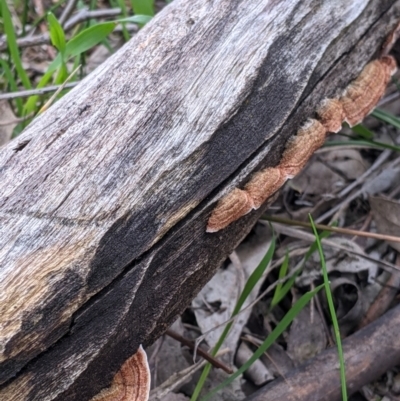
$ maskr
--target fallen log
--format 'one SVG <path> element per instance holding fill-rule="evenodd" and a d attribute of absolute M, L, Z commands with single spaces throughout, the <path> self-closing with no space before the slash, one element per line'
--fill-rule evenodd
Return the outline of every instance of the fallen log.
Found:
<path fill-rule="evenodd" d="M 328 2 L 298 0 L 289 2 L 219 0 L 213 2 L 174 0 L 127 44 L 68 94 L 32 123 L 18 139 L 0 150 L 0 400 L 87 400 L 109 384 L 123 362 L 137 350 L 140 344 L 150 345 L 183 310 L 266 209 L 268 203 L 215 234 L 206 233 L 207 221 L 218 200 L 234 188 L 244 185 L 255 171 L 278 163 L 288 140 L 315 111 L 323 98 L 337 96 L 379 52 L 383 42 L 400 20 L 400 0 L 363 0 Z"/>

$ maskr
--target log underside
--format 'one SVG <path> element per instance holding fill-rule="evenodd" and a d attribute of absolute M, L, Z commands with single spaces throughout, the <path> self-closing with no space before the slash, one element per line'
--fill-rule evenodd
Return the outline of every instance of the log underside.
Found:
<path fill-rule="evenodd" d="M 385 38 L 400 20 L 400 1 L 363 0 L 328 2 L 299 0 L 287 2 L 221 0 L 212 2 L 175 0 L 150 22 L 137 36 L 48 111 L 35 120 L 19 138 L 0 150 L 0 384 L 0 400 L 87 400 L 108 384 L 122 363 L 142 344 L 150 345 L 183 310 L 266 209 L 265 205 L 215 235 L 205 233 L 206 222 L 217 200 L 234 187 L 242 187 L 256 170 L 278 164 L 286 142 L 306 119 L 312 117 L 321 99 L 337 96 L 379 50 Z"/>

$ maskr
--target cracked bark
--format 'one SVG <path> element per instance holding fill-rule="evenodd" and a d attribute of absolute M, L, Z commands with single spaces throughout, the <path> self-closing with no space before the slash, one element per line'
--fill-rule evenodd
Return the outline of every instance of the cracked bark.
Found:
<path fill-rule="evenodd" d="M 0 150 L 0 400 L 86 400 L 108 385 L 121 365 L 141 344 L 150 345 L 186 306 L 264 211 L 266 204 L 220 232 L 211 235 L 205 232 L 207 219 L 219 198 L 235 187 L 243 187 L 255 171 L 278 164 L 286 142 L 315 111 L 323 98 L 337 96 L 357 76 L 368 61 L 376 56 L 384 40 L 400 19 L 400 0 L 306 1 L 278 2 L 241 0 L 193 1 L 175 0 L 150 22 L 137 36 L 49 110 L 35 120 L 18 139 Z"/>

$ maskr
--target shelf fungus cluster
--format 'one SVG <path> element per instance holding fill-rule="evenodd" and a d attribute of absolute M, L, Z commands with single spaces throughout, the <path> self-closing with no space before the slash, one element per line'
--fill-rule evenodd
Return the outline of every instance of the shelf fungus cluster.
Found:
<path fill-rule="evenodd" d="M 121 368 L 114 377 L 110 387 L 103 390 L 89 401 L 146 401 L 149 399 L 150 383 L 150 372 L 146 354 L 141 345 L 137 352 L 124 363 Z"/>
<path fill-rule="evenodd" d="M 341 97 L 337 99 L 325 99 L 317 111 L 317 119 L 309 119 L 287 143 L 279 164 L 275 167 L 269 167 L 254 174 L 243 189 L 235 188 L 221 199 L 212 212 L 207 225 L 207 232 L 217 232 L 251 211 L 258 208 L 284 184 L 287 180 L 292 178 L 300 172 L 314 152 L 323 145 L 328 133 L 337 133 L 341 128 L 344 121 L 351 126 L 358 124 L 372 111 L 383 95 L 387 85 L 397 68 L 395 59 L 391 56 L 386 55 L 367 64 L 359 75 L 346 89 Z"/>

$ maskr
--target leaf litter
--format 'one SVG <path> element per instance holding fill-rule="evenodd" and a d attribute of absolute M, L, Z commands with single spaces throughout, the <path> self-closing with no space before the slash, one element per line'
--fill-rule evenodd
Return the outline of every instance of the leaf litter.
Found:
<path fill-rule="evenodd" d="M 335 213 L 323 223 L 336 222 L 337 226 L 400 237 L 400 155 L 394 151 L 349 147 L 345 146 L 338 154 L 333 147 L 324 149 L 316 153 L 303 172 L 287 184 L 270 210 L 274 215 L 306 221 L 310 211 L 316 219 L 338 204 Z M 398 288 L 400 284 L 400 273 L 396 271 L 396 253 L 399 249 L 399 243 L 334 233 L 322 241 L 342 339 L 351 335 L 364 325 L 374 320 L 398 303 Z M 287 252 L 291 253 L 286 277 L 293 277 L 295 269 L 301 268 L 284 297 L 275 307 L 271 308 L 273 289 L 256 304 L 238 316 L 223 346 L 230 350 L 222 359 L 228 364 L 239 368 L 270 333 L 303 292 L 321 283 L 321 269 L 317 253 L 311 252 L 306 258 L 313 238 L 308 230 L 284 227 L 280 224 L 272 223 L 273 230 L 278 237 L 278 246 L 268 274 L 264 275 L 247 300 L 245 306 L 250 304 L 259 294 L 278 280 L 278 272 Z M 295 367 L 299 367 L 333 344 L 332 324 L 324 294 L 321 294 L 300 312 L 289 327 L 267 351 L 245 373 L 233 388 L 210 399 L 224 400 L 230 392 L 232 400 L 243 399 L 265 384 L 279 378 L 284 379 Z M 265 254 L 272 234 L 267 224 L 258 224 L 193 301 L 183 319 L 187 324 L 186 335 L 191 338 L 199 337 L 204 332 L 203 343 L 211 350 L 218 340 L 224 328 L 223 323 L 229 320 L 245 281 Z M 400 366 L 367 386 L 362 387 L 356 395 L 362 399 L 372 399 L 386 393 L 399 394 Z M 369 117 L 376 141 L 391 142 L 399 133 Z M 212 373 L 206 383 L 203 395 L 222 380 L 220 376 L 226 374 L 212 367 Z M 191 397 L 191 389 L 187 386 L 174 390 Z M 234 392 L 239 384 L 243 395 Z M 381 154 L 383 158 L 380 164 L 374 164 Z M 193 376 L 193 384 L 198 380 L 199 374 Z M 281 289 L 290 279 L 282 281 Z"/>

